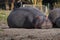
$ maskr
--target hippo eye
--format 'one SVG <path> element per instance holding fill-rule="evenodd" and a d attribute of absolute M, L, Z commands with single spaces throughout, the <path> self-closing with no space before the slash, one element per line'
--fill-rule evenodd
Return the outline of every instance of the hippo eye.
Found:
<path fill-rule="evenodd" d="M 41 17 L 39 16 L 35 17 L 38 19 Z"/>
<path fill-rule="evenodd" d="M 43 18 L 43 16 L 40 16 L 39 19 L 42 20 Z"/>

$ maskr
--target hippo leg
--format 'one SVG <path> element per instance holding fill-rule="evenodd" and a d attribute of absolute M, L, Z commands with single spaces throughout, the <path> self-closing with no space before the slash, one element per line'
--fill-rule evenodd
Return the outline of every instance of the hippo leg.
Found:
<path fill-rule="evenodd" d="M 24 20 L 23 28 L 27 28 L 30 29 L 35 27 L 33 25 L 32 22 L 29 21 L 28 17 L 25 17 L 25 22 Z"/>

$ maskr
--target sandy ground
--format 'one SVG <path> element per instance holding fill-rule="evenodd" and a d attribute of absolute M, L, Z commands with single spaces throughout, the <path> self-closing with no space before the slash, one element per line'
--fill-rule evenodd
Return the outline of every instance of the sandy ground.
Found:
<path fill-rule="evenodd" d="M 60 29 L 54 29 L 56 28 L 52 29 L 20 29 L 14 28 L 11 28 L 7 29 L 0 29 L 0 40 L 60 40 Z"/>

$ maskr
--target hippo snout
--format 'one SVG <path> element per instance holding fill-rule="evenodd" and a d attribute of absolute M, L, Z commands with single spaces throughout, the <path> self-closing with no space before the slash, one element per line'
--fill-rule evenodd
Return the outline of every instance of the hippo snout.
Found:
<path fill-rule="evenodd" d="M 52 24 L 48 17 L 46 15 L 45 18 L 44 18 L 42 23 L 41 26 L 42 29 L 47 29 L 52 28 Z"/>
<path fill-rule="evenodd" d="M 35 26 L 36 28 L 47 29 L 52 28 L 52 24 L 50 20 L 49 21 L 48 17 L 44 17 L 46 18 L 39 16 L 38 15 L 37 20 Z"/>

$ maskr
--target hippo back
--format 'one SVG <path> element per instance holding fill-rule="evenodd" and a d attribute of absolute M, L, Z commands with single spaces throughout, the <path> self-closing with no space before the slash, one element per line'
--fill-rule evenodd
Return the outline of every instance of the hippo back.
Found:
<path fill-rule="evenodd" d="M 35 8 L 32 8 L 32 7 L 20 7 L 20 8 L 17 8 L 13 10 L 13 11 L 10 13 L 10 15 L 8 16 L 7 21 L 8 21 L 8 26 L 13 28 L 22 28 L 24 26 L 24 23 L 26 19 L 27 19 L 27 20 L 25 24 L 27 23 L 27 25 L 29 25 L 27 28 L 34 28 L 33 23 L 32 22 L 34 18 L 36 18 L 36 16 L 44 16 L 42 12 L 39 11 L 38 9 Z M 28 18 L 26 18 L 27 16 Z M 30 20 L 28 21 L 28 20 Z M 44 17 L 43 17 L 44 18 Z M 42 20 L 42 19 L 41 20 Z M 30 24 L 30 25 L 29 24 Z M 26 27 L 26 26 L 25 27 Z M 29 27 L 30 26 L 30 27 Z"/>

